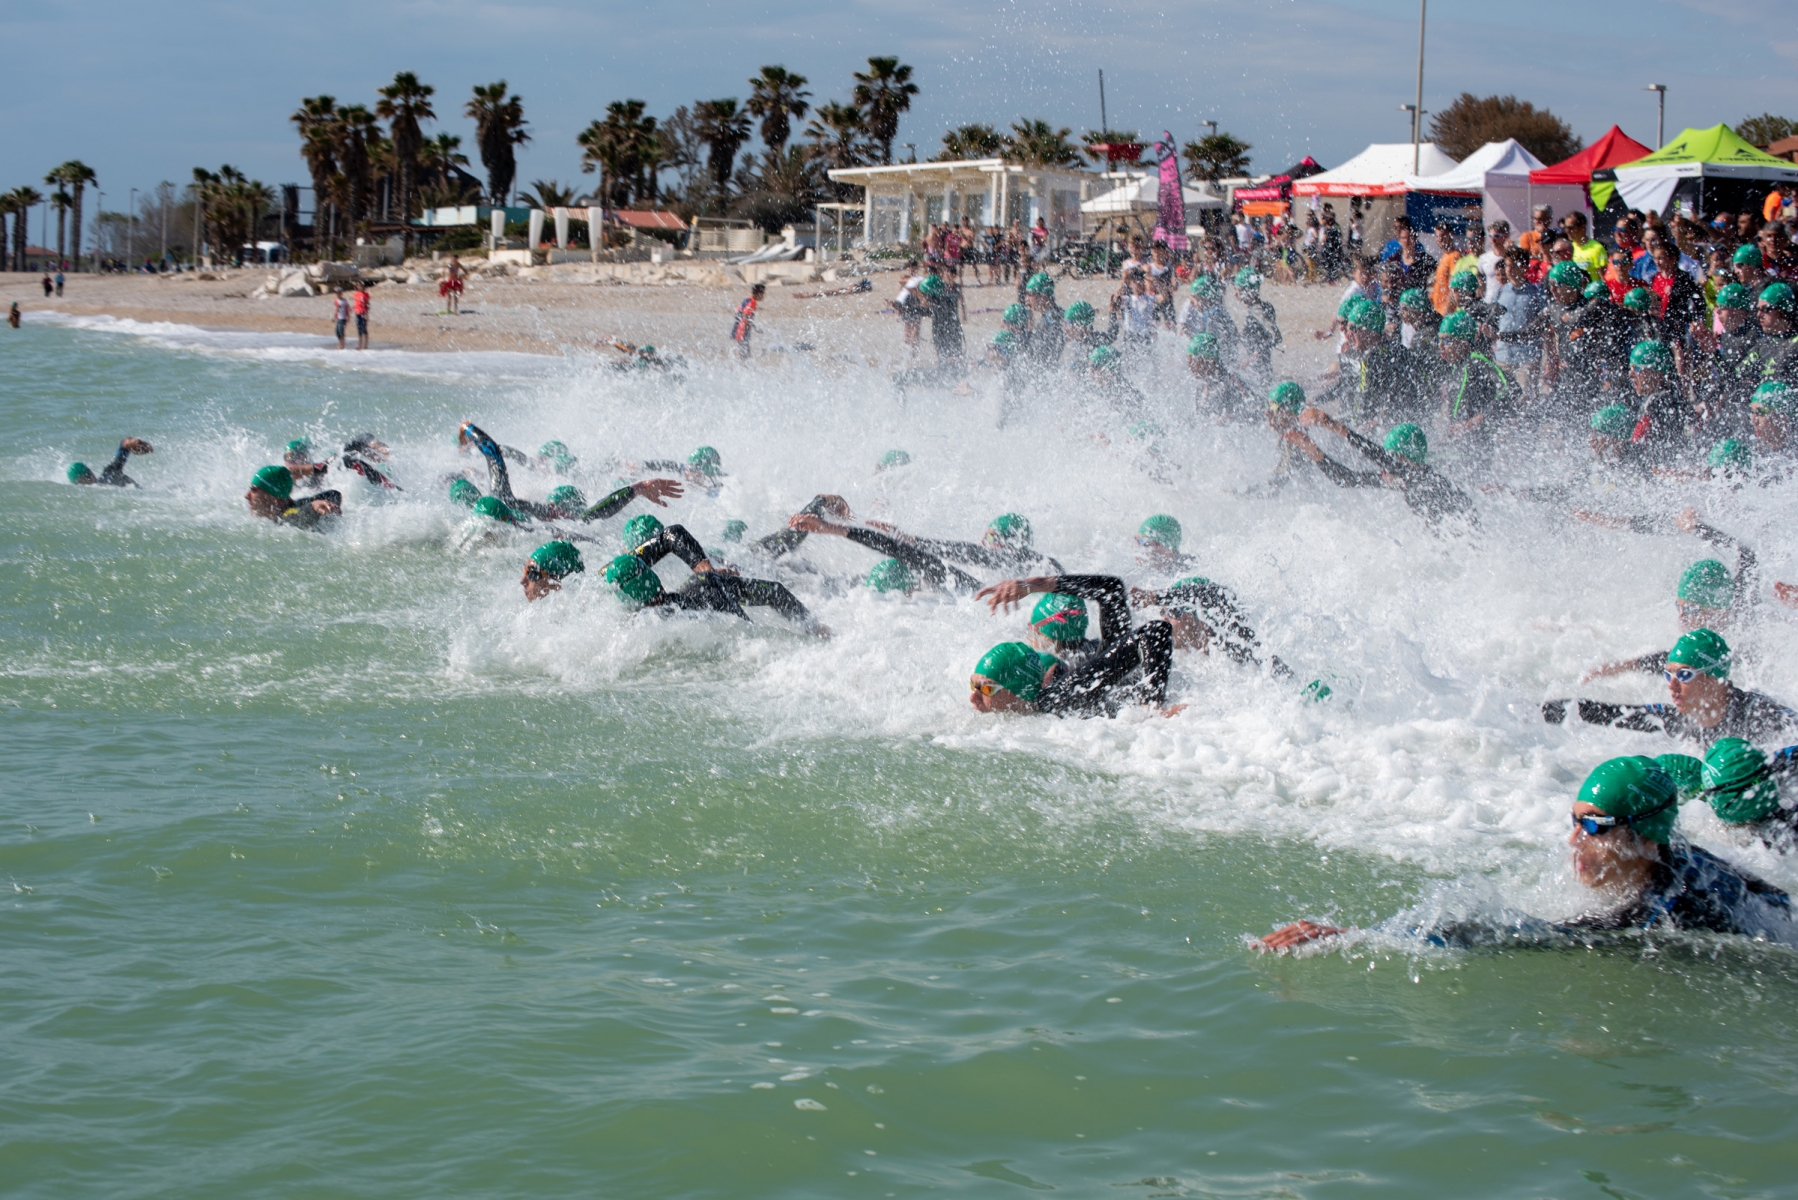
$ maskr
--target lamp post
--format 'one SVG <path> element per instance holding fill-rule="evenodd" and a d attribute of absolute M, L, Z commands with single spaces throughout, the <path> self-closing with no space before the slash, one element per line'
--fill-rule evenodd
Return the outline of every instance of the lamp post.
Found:
<path fill-rule="evenodd" d="M 1215 120 L 1203 120 L 1198 122 L 1209 130 L 1208 136 L 1215 136 L 1218 128 L 1219 123 Z"/>
<path fill-rule="evenodd" d="M 1421 115 L 1417 105 L 1412 104 L 1403 104 L 1399 106 L 1399 111 L 1408 113 L 1412 129 L 1414 142 L 1418 142 L 1418 126 Z"/>
<path fill-rule="evenodd" d="M 135 260 L 135 232 L 137 213 L 135 198 L 135 187 L 129 189 L 128 215 L 127 251 L 125 257 L 128 269 Z"/>
<path fill-rule="evenodd" d="M 1425 32 L 1427 12 L 1427 0 L 1420 0 L 1419 42 L 1416 105 L 1413 124 L 1413 144 L 1414 150 L 1413 175 L 1420 170 L 1421 127 L 1424 67 Z"/>
<path fill-rule="evenodd" d="M 1666 85 L 1657 83 L 1646 86 L 1643 90 L 1651 91 L 1657 93 L 1658 110 L 1657 125 L 1657 151 L 1664 145 L 1664 126 Z"/>

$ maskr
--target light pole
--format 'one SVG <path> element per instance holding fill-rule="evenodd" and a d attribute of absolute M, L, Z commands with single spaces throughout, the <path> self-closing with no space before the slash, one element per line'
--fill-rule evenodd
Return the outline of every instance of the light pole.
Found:
<path fill-rule="evenodd" d="M 129 189 L 127 252 L 125 256 L 128 267 L 135 259 L 135 231 L 137 216 L 137 210 L 135 200 L 135 187 Z"/>
<path fill-rule="evenodd" d="M 1666 85 L 1657 83 L 1649 85 L 1643 89 L 1657 93 L 1658 108 L 1657 127 L 1657 150 L 1664 146 L 1664 126 Z"/>
<path fill-rule="evenodd" d="M 1413 175 L 1420 170 L 1421 127 L 1424 67 L 1425 34 L 1427 11 L 1427 0 L 1420 0 L 1419 42 L 1416 105 L 1413 127 L 1413 142 L 1414 152 Z"/>
<path fill-rule="evenodd" d="M 1209 132 L 1209 136 L 1215 136 L 1218 128 L 1219 123 L 1215 120 L 1203 120 L 1198 123 L 1206 127 Z"/>
<path fill-rule="evenodd" d="M 1399 106 L 1399 111 L 1408 113 L 1412 129 L 1414 142 L 1418 142 L 1418 128 L 1422 114 L 1417 106 L 1413 104 L 1403 104 Z"/>

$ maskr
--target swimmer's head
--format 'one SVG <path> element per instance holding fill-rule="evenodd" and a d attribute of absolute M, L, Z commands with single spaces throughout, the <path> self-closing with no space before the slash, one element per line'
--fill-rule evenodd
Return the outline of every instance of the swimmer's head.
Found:
<path fill-rule="evenodd" d="M 633 554 L 616 556 L 606 569 L 605 580 L 629 603 L 640 606 L 651 604 L 662 595 L 662 585 L 654 570 L 642 559 Z"/>
<path fill-rule="evenodd" d="M 86 464 L 81 462 L 73 462 L 67 470 L 67 478 L 69 483 L 79 485 L 92 485 L 98 483 L 98 478 Z"/>
<path fill-rule="evenodd" d="M 622 537 L 626 550 L 633 553 L 662 533 L 664 526 L 656 517 L 648 514 L 641 514 L 626 521 L 622 531 Z"/>

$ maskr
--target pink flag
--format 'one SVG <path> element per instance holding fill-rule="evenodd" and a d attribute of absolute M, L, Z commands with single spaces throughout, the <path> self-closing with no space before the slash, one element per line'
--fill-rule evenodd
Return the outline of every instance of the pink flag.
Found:
<path fill-rule="evenodd" d="M 1184 252 L 1189 248 L 1189 242 L 1185 233 L 1186 221 L 1178 155 L 1171 132 L 1164 131 L 1163 140 L 1155 142 L 1155 152 L 1159 163 L 1158 224 L 1154 232 L 1156 238 L 1165 241 L 1171 251 Z"/>

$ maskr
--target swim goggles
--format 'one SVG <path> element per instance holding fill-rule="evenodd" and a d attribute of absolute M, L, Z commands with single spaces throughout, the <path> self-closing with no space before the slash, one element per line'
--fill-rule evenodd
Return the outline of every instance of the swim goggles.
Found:
<path fill-rule="evenodd" d="M 1590 836 L 1601 836 L 1607 834 L 1619 826 L 1633 826 L 1638 822 L 1660 814 L 1677 803 L 1677 796 L 1650 810 L 1622 817 L 1605 814 L 1572 814 L 1572 823 Z"/>

